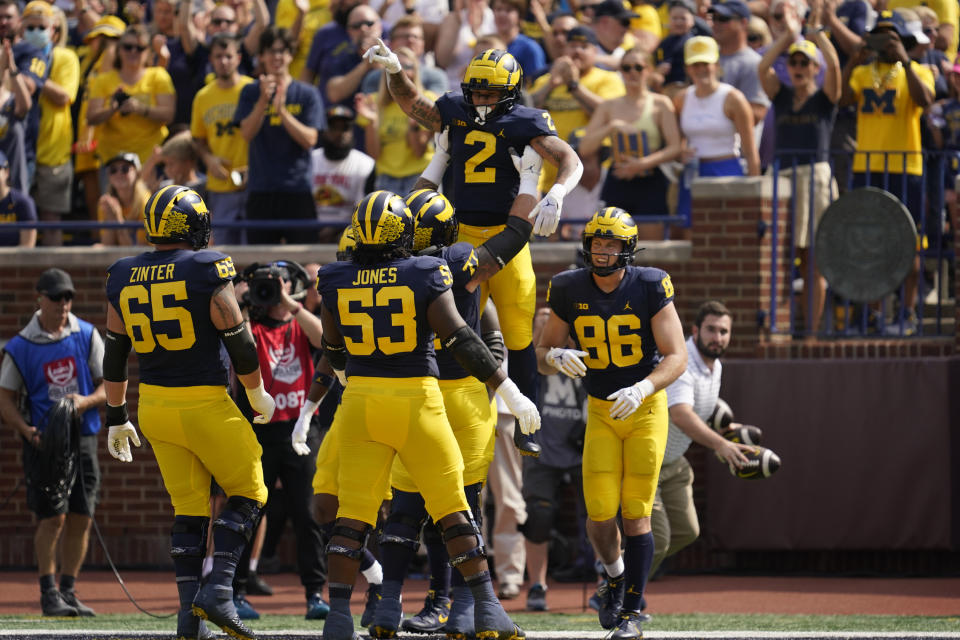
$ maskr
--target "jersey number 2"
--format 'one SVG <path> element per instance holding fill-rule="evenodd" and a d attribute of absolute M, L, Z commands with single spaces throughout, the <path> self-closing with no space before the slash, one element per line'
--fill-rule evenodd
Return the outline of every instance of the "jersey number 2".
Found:
<path fill-rule="evenodd" d="M 606 369 L 612 362 L 615 367 L 627 367 L 635 365 L 643 359 L 640 336 L 635 334 L 622 334 L 620 329 L 639 330 L 641 321 L 634 315 L 625 314 L 611 316 L 606 322 L 599 316 L 579 316 L 573 323 L 581 348 L 591 354 L 582 360 L 590 369 Z"/>
<path fill-rule="evenodd" d="M 496 150 L 496 137 L 490 133 L 478 130 L 471 130 L 464 139 L 465 144 L 473 146 L 479 144 L 483 146 L 465 162 L 465 183 L 495 183 L 496 167 L 488 167 L 479 170 L 480 165 L 492 156 Z"/>
<path fill-rule="evenodd" d="M 134 327 L 139 328 L 140 337 L 132 333 L 132 341 L 135 351 L 139 354 L 152 352 L 158 344 L 167 351 L 183 350 L 192 347 L 196 341 L 194 324 L 189 310 L 181 306 L 166 306 L 166 299 L 171 297 L 174 301 L 187 300 L 186 284 L 184 280 L 152 283 L 149 287 L 142 285 L 130 285 L 122 289 L 119 300 L 124 323 L 129 331 Z M 172 337 L 166 333 L 155 333 L 151 324 L 161 321 L 176 321 L 179 326 L 179 337 Z M 131 309 L 131 301 L 150 306 L 151 316 Z"/>
<path fill-rule="evenodd" d="M 385 355 L 411 352 L 416 348 L 417 332 L 415 313 L 415 303 L 413 291 L 408 286 L 387 286 L 377 290 L 374 295 L 374 288 L 340 289 L 338 295 L 338 306 L 341 322 L 344 326 L 356 326 L 361 328 L 360 341 L 344 336 L 346 346 L 349 353 L 355 356 L 369 356 L 377 349 Z M 392 301 L 400 301 L 400 312 L 390 314 L 391 326 L 401 328 L 402 338 L 397 340 L 384 336 L 374 337 L 374 317 L 368 312 L 375 308 L 388 312 Z M 354 311 L 357 306 L 360 310 Z"/>

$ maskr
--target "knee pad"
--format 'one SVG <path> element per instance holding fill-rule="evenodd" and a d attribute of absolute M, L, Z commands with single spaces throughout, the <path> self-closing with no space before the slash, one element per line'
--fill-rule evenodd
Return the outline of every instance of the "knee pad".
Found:
<path fill-rule="evenodd" d="M 170 554 L 171 558 L 204 558 L 206 551 L 206 543 L 209 518 L 204 516 L 175 516 L 174 523 L 171 529 L 171 541 Z"/>
<path fill-rule="evenodd" d="M 440 526 L 435 523 L 432 519 L 429 519 L 424 526 L 423 531 L 423 535 L 424 543 L 429 547 L 433 545 L 442 545 L 444 542 Z"/>
<path fill-rule="evenodd" d="M 227 500 L 224 508 L 217 519 L 213 522 L 214 527 L 222 527 L 239 534 L 249 543 L 258 521 L 261 509 L 260 505 L 256 501 L 240 496 L 230 496 Z"/>
<path fill-rule="evenodd" d="M 474 548 L 458 554 L 450 558 L 450 563 L 451 567 L 456 568 L 461 564 L 473 558 L 487 558 L 487 555 L 482 536 L 479 528 L 469 512 L 462 512 L 469 522 L 463 524 L 457 524 L 444 528 L 442 532 L 443 542 L 448 543 L 455 538 L 462 537 L 473 537 L 476 544 Z"/>
<path fill-rule="evenodd" d="M 338 555 L 346 557 L 352 560 L 359 561 L 362 557 L 371 528 L 369 524 L 364 524 L 362 530 L 357 530 L 344 525 L 336 524 L 332 530 L 330 542 L 327 544 L 326 551 L 327 555 Z M 342 537 L 357 542 L 358 546 L 356 548 L 333 542 L 338 537 Z"/>
<path fill-rule="evenodd" d="M 482 528 L 482 513 L 481 498 L 483 486 L 483 482 L 477 482 L 464 487 L 465 495 L 473 516 L 473 519 L 478 528 Z"/>
<path fill-rule="evenodd" d="M 527 514 L 526 522 L 518 528 L 527 540 L 533 543 L 544 543 L 550 541 L 554 522 L 555 509 L 550 502 L 540 499 L 529 499 L 526 506 Z"/>
<path fill-rule="evenodd" d="M 424 521 L 415 515 L 404 513 L 392 512 L 387 519 L 382 532 L 379 537 L 380 545 L 395 544 L 409 548 L 416 552 L 420 549 L 419 534 Z"/>

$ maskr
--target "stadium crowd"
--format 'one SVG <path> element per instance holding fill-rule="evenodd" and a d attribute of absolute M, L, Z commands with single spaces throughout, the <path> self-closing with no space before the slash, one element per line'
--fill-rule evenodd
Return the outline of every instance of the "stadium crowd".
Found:
<path fill-rule="evenodd" d="M 0 59 L 4 127 L 0 131 L 0 171 L 5 170 L 1 222 L 77 220 L 137 221 L 148 192 L 169 182 L 197 188 L 220 223 L 240 223 L 216 230 L 214 244 L 271 243 L 291 238 L 335 242 L 357 200 L 377 187 L 405 195 L 434 155 L 431 132 L 405 114 L 387 89 L 385 75 L 363 54 L 381 38 L 398 53 L 405 75 L 431 99 L 458 88 L 468 61 L 478 51 L 503 47 L 517 58 L 523 71 L 524 102 L 549 111 L 559 136 L 576 147 L 586 170 L 569 201 L 568 218 L 583 221 L 601 204 L 625 207 L 640 223 L 641 238 L 687 237 L 695 217 L 690 210 L 689 183 L 696 176 L 757 175 L 775 166 L 797 179 L 797 245 L 805 262 L 807 208 L 817 217 L 840 190 L 865 184 L 881 185 L 902 199 L 915 217 L 951 229 L 960 127 L 957 123 L 957 8 L 950 2 L 839 0 L 753 0 L 648 2 L 549 0 L 375 0 L 371 5 L 353 0 L 120 1 L 32 2 L 0 1 L 0 37 L 9 43 Z M 97 232 L 67 232 L 70 243 L 144 244 L 143 232 L 116 226 Z M 0 234 L 3 246 L 64 243 L 61 229 L 21 229 Z M 914 203 L 923 177 L 932 195 L 942 176 L 946 195 Z M 269 225 L 278 218 L 316 224 L 285 229 Z M 676 215 L 669 231 L 643 218 Z M 820 313 L 823 284 L 818 280 L 813 318 Z M 547 164 L 540 186 L 545 192 L 555 174 Z M 580 227 L 563 226 L 560 236 L 575 238 Z M 816 183 L 812 208 L 806 193 L 810 179 Z M 261 222 L 246 230 L 241 221 Z"/>

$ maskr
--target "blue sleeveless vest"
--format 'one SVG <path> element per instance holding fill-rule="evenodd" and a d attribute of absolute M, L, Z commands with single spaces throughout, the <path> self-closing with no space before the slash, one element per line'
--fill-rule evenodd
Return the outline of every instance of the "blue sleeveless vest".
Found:
<path fill-rule="evenodd" d="M 40 344 L 29 341 L 18 334 L 5 345 L 4 350 L 11 355 L 24 381 L 27 393 L 32 424 L 41 432 L 46 428 L 45 416 L 55 402 L 66 395 L 73 393 L 86 396 L 91 394 L 95 388 L 88 363 L 93 325 L 78 318 L 79 330 L 56 342 Z M 97 434 L 101 426 L 98 408 L 91 408 L 81 415 L 81 435 Z"/>

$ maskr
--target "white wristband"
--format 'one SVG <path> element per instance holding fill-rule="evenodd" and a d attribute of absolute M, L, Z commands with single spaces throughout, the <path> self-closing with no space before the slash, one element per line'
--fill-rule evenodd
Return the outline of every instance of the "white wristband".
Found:
<path fill-rule="evenodd" d="M 577 167 L 571 176 L 560 185 L 554 185 L 557 186 L 563 186 L 564 190 L 563 194 L 564 196 L 571 192 L 580 182 L 583 172 L 583 165 L 578 156 L 577 161 Z"/>
<path fill-rule="evenodd" d="M 539 191 L 538 187 L 540 174 L 532 175 L 521 173 L 519 186 L 518 195 L 526 194 L 531 196 L 535 199 L 539 197 Z"/>

